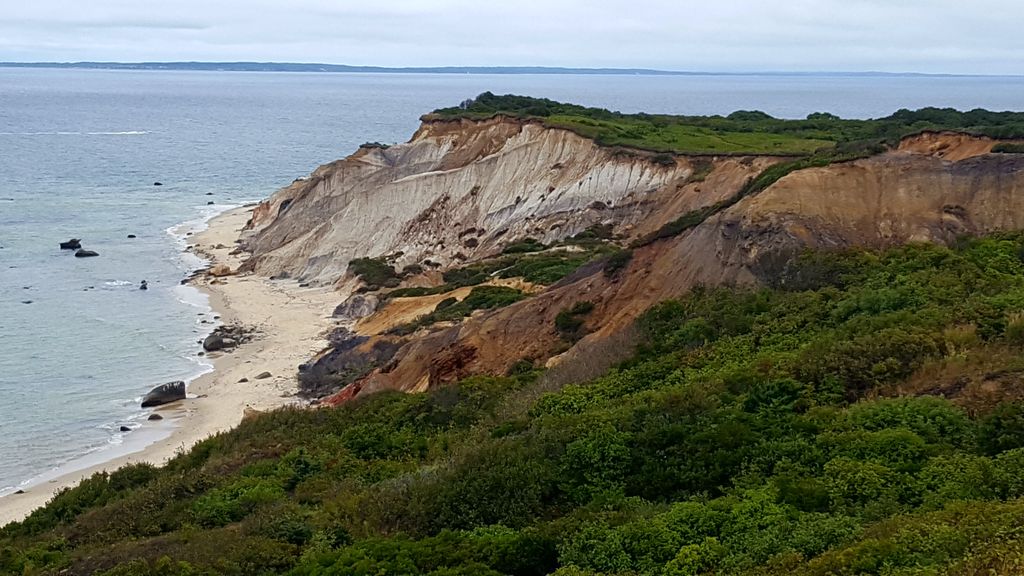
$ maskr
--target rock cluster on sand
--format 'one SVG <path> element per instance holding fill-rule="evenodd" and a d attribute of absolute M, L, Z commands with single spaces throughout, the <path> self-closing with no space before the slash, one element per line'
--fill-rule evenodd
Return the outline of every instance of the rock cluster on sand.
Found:
<path fill-rule="evenodd" d="M 144 398 L 141 405 L 144 408 L 149 407 L 153 407 L 181 400 L 186 399 L 185 383 L 182 381 L 174 381 L 158 386 L 149 392 Z"/>
<path fill-rule="evenodd" d="M 218 327 L 208 336 L 203 340 L 202 345 L 205 351 L 209 352 L 229 349 L 248 342 L 254 338 L 255 331 L 241 325 L 233 324 Z"/>

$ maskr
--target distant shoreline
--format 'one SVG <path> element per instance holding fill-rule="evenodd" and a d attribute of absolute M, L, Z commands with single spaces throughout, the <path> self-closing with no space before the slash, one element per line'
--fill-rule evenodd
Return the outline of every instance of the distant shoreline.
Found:
<path fill-rule="evenodd" d="M 528 66 L 470 66 L 402 67 L 360 66 L 318 63 L 262 62 L 82 62 L 0 62 L 0 68 L 31 68 L 54 69 L 173 71 L 252 72 L 358 73 L 373 74 L 449 74 L 472 75 L 580 75 L 734 77 L 764 76 L 795 77 L 842 77 L 857 78 L 861 77 L 958 78 L 996 78 L 1019 77 L 1016 75 L 991 75 L 935 73 L 865 71 L 861 72 L 821 71 L 808 72 L 790 71 L 746 71 L 740 72 L 684 71 L 640 68 L 595 68 Z"/>

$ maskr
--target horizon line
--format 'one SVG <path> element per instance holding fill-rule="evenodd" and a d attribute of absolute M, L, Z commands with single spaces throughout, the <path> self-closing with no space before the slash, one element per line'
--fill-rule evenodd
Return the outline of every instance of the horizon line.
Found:
<path fill-rule="evenodd" d="M 0 61 L 1 68 L 95 69 L 157 71 L 161 70 L 196 71 L 349 73 L 500 74 L 511 74 L 522 75 L 531 74 L 648 75 L 675 76 L 845 76 L 877 77 L 882 76 L 905 77 L 975 77 L 979 78 L 1020 77 L 1020 74 L 970 74 L 962 73 L 890 72 L 872 70 L 860 71 L 837 71 L 833 70 L 803 71 L 770 70 L 760 71 L 719 71 L 675 70 L 652 68 L 624 67 L 520 66 L 488 66 L 466 65 L 424 66 L 392 66 L 358 65 L 300 62 L 248 61 L 205 61 L 184 60 L 180 61 L 144 61 L 132 62 L 110 61 Z"/>

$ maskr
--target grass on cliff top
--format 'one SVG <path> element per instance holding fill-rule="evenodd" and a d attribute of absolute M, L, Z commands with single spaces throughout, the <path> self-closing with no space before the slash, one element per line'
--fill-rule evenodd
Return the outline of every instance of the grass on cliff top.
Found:
<path fill-rule="evenodd" d="M 483 119 L 499 115 L 541 119 L 546 125 L 568 129 L 608 146 L 621 146 L 653 151 L 687 154 L 761 154 L 802 156 L 852 144 L 862 148 L 869 144 L 895 145 L 901 137 L 929 130 L 945 130 L 972 133 L 1003 139 L 1024 138 L 1024 112 L 994 112 L 978 109 L 963 113 L 953 109 L 926 108 L 915 111 L 901 110 L 888 117 L 870 120 L 848 120 L 826 113 L 815 113 L 802 120 L 777 119 L 758 111 L 739 111 L 726 116 L 691 116 L 647 114 L 628 114 L 535 98 L 510 95 L 499 96 L 486 92 L 460 106 L 436 110 L 431 116 L 446 119 L 464 118 Z"/>
<path fill-rule="evenodd" d="M 962 574 L 1017 575 L 1024 559 L 1024 403 L 1019 385 L 1024 369 L 1024 233 L 964 240 L 951 248 L 921 245 L 888 250 L 806 254 L 786 264 L 774 287 L 702 289 L 650 309 L 636 325 L 643 338 L 632 359 L 590 382 L 558 387 L 525 364 L 508 377 L 473 377 L 420 394 L 379 393 L 334 409 L 272 411 L 200 443 L 159 469 L 142 463 L 90 477 L 23 521 L 0 530 L 0 574 L 53 574 L 119 576 L 273 575 L 592 576 L 602 575 L 875 576 Z M 590 307 L 580 303 L 567 313 L 582 317 Z"/>

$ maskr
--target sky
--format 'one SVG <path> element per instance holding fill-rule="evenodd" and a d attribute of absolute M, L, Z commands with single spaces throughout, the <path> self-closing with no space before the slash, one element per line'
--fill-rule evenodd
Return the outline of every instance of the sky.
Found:
<path fill-rule="evenodd" d="M 979 74 L 1024 74 L 1024 3 L 1013 0 L 633 0 L 520 0 L 515 2 L 488 0 L 385 0 L 356 2 L 319 0 L 0 0 L 0 61 L 268 61 L 390 66 L 507 66 L 634 67 L 698 71 L 867 71 Z"/>

